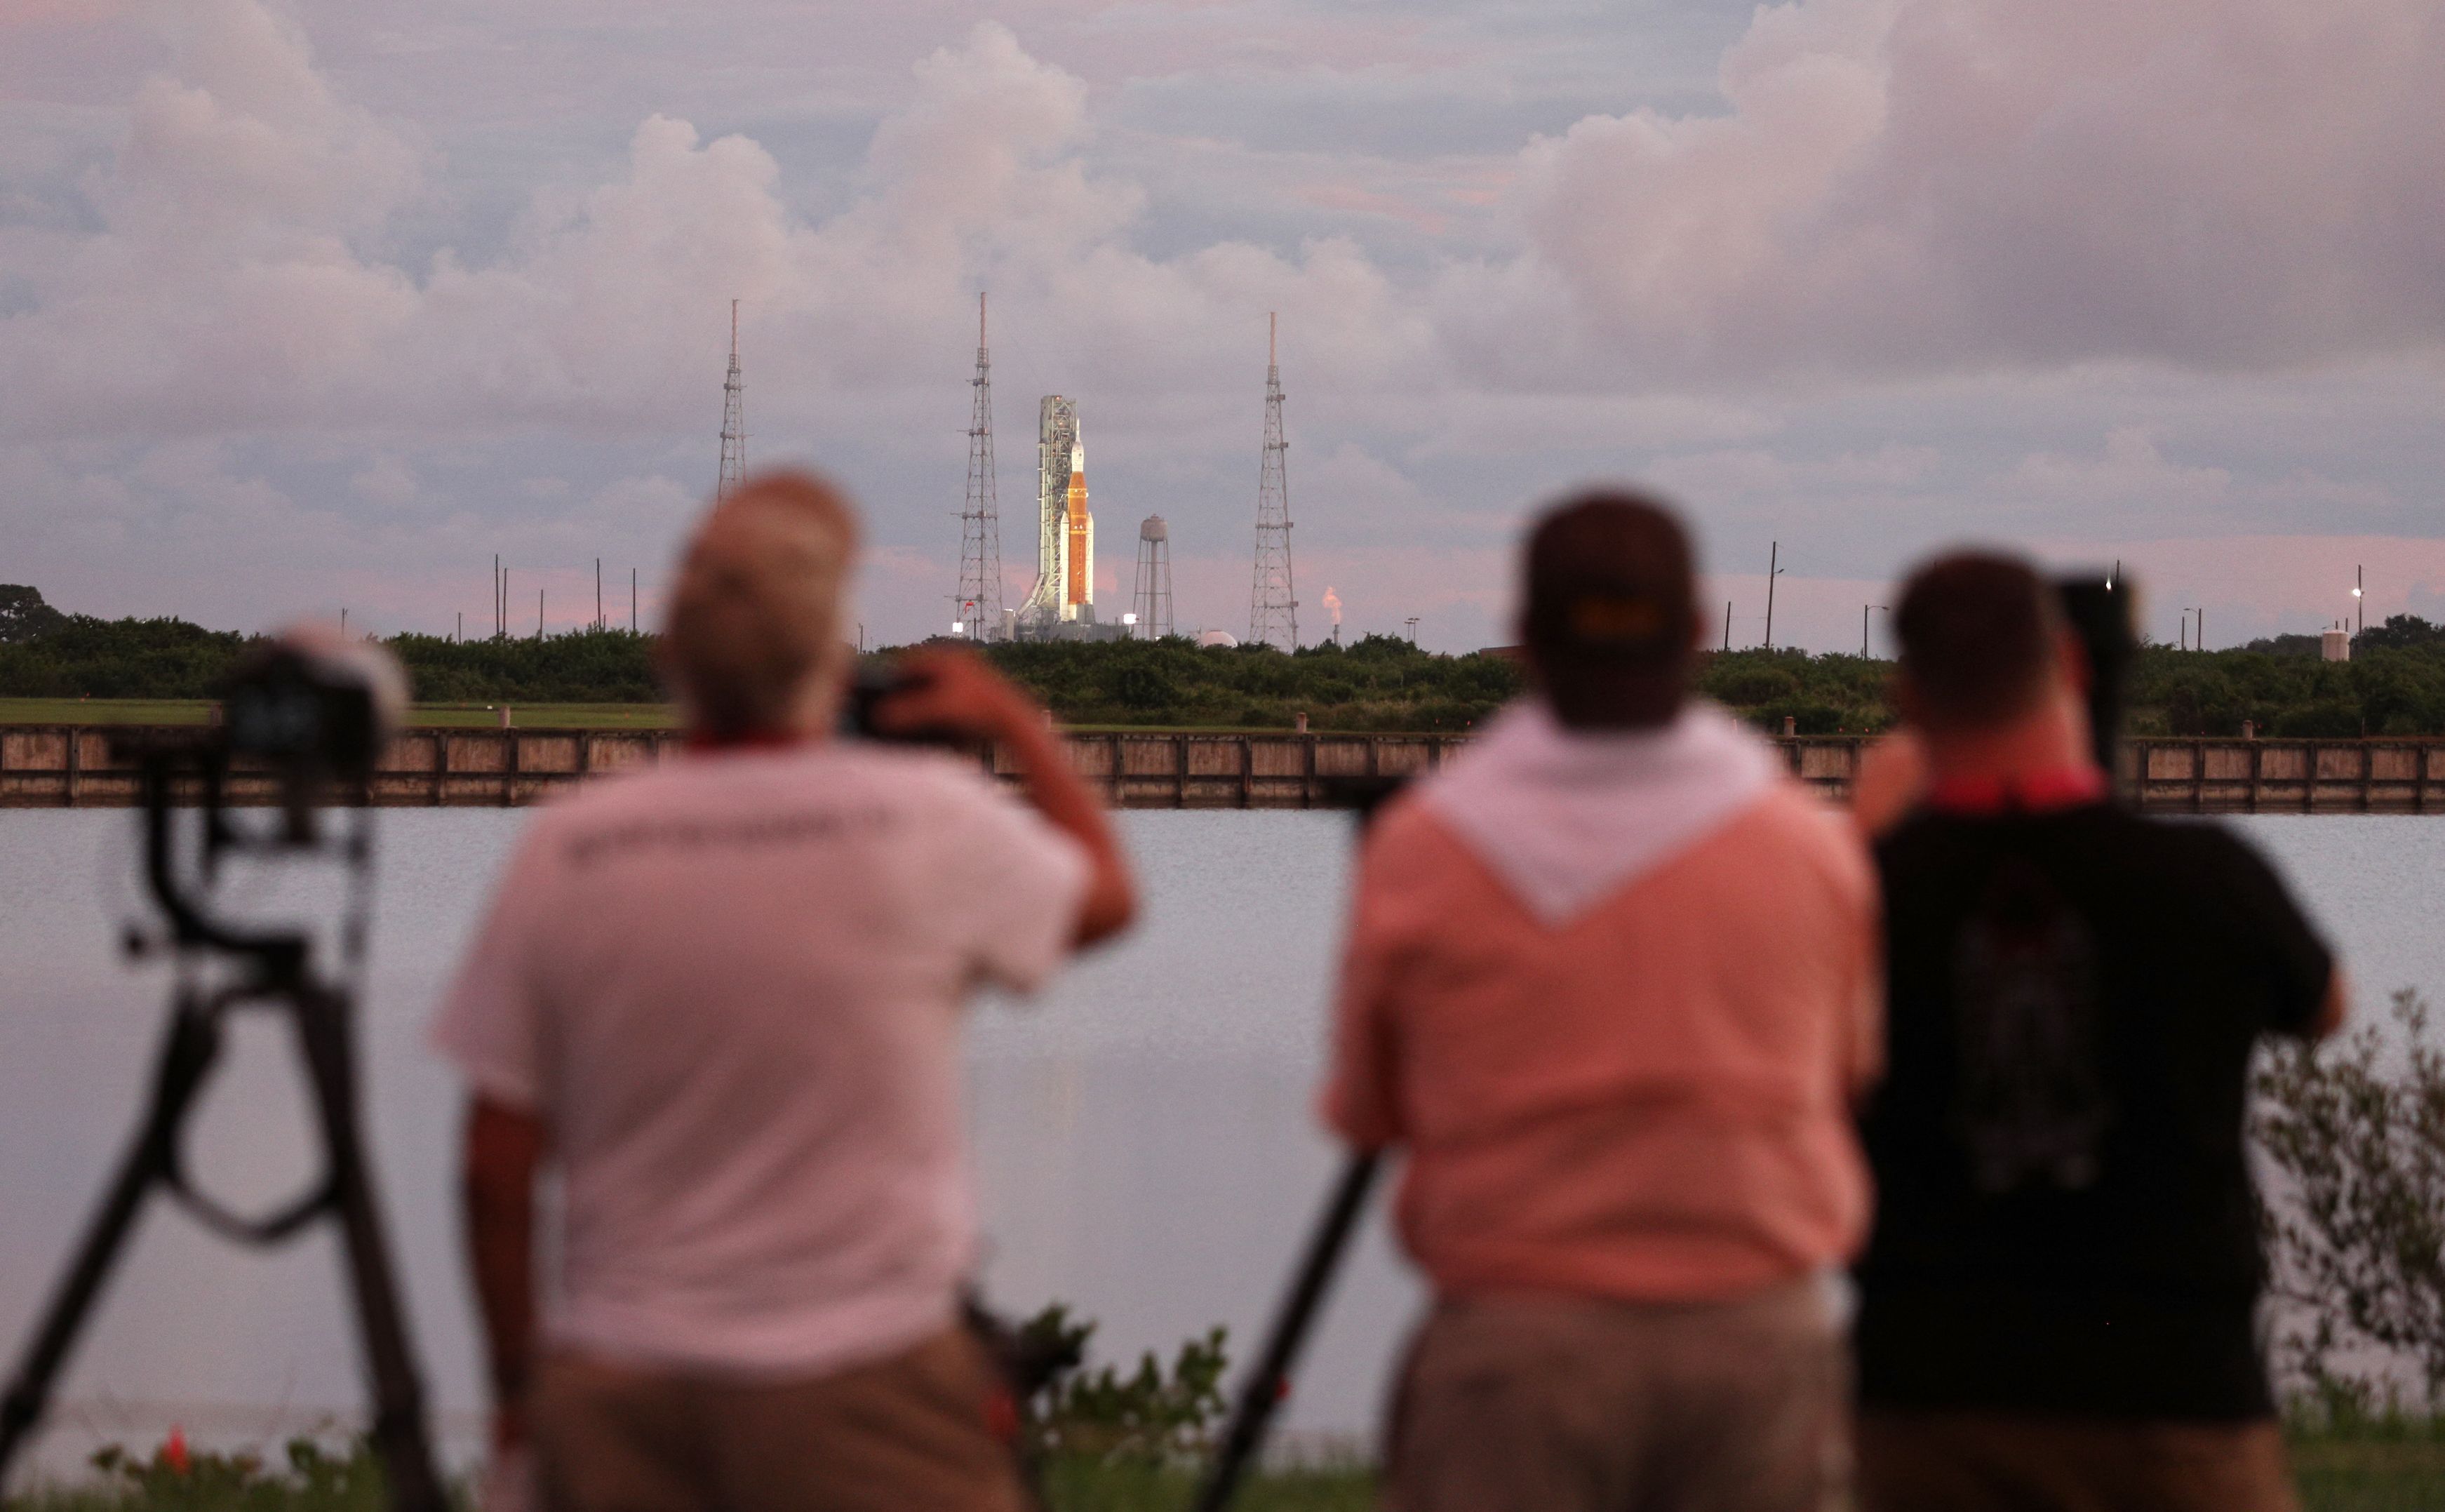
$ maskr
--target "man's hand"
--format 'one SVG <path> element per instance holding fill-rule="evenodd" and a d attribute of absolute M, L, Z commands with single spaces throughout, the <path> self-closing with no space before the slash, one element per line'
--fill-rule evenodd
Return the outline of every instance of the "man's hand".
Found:
<path fill-rule="evenodd" d="M 1048 821 L 1078 841 L 1090 856 L 1091 875 L 1073 937 L 1081 947 L 1107 939 L 1126 927 L 1135 913 L 1135 893 L 1129 871 L 1096 796 L 1074 774 L 1066 746 L 1051 732 L 1043 709 L 971 652 L 941 647 L 906 653 L 897 663 L 908 685 L 879 700 L 871 717 L 885 733 L 993 739 L 1017 770 L 1026 798 Z"/>
<path fill-rule="evenodd" d="M 885 733 L 903 735 L 942 735 L 968 738 L 1011 738 L 1020 728 L 1042 728 L 1043 711 L 973 652 L 949 648 L 929 648 L 904 653 L 895 663 L 904 684 L 885 695 L 873 707 L 873 722 Z"/>

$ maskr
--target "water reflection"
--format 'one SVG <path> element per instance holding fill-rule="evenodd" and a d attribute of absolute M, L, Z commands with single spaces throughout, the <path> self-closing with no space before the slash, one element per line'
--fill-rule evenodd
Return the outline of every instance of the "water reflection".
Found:
<path fill-rule="evenodd" d="M 1097 1353 L 1125 1360 L 1221 1322 L 1247 1348 L 1332 1174 L 1334 1153 L 1316 1132 L 1311 1106 L 1349 845 L 1348 821 L 1332 813 L 1162 813 L 1125 816 L 1149 895 L 1144 927 L 1126 945 L 1082 965 L 1035 1003 L 990 1005 L 972 1036 L 972 1121 L 985 1200 L 987 1289 L 1009 1309 L 1058 1298 L 1103 1321 Z M 13 1353 L 130 1127 L 160 1027 L 161 973 L 129 971 L 116 956 L 117 926 L 134 906 L 132 825 L 125 814 L 18 811 L 0 815 L 0 1340 Z M 362 1409 L 334 1250 L 322 1237 L 270 1257 L 233 1252 L 164 1208 L 145 1223 L 71 1371 L 44 1464 L 67 1469 L 92 1436 L 149 1439 L 171 1422 L 247 1437 Z M 452 1166 L 457 1090 L 421 1043 L 422 1023 L 520 821 L 513 812 L 385 813 L 382 896 L 364 1034 L 375 1147 L 422 1356 L 452 1441 L 464 1451 L 482 1403 L 472 1314 L 457 1260 Z M 2278 858 L 2351 961 L 2368 1011 L 2395 985 L 2445 983 L 2445 945 L 2428 926 L 2429 900 L 2445 881 L 2445 824 L 2420 817 L 2235 820 Z M 1379 1217 L 1370 1228 L 1312 1350 L 1287 1421 L 1295 1431 L 1365 1432 L 1417 1290 L 1390 1254 Z M 267 1020 L 243 1030 L 196 1134 L 197 1163 L 233 1200 L 264 1203 L 307 1179 L 303 1105 L 285 1042 Z"/>

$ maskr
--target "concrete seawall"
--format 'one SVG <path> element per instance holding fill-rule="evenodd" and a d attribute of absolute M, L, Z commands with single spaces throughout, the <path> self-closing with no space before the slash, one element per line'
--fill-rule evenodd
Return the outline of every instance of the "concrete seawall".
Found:
<path fill-rule="evenodd" d="M 1421 775 L 1467 743 L 1463 736 L 1250 734 L 1147 730 L 1067 734 L 1073 765 L 1114 804 L 1126 808 L 1330 808 L 1344 800 L 1340 779 Z M 2445 812 L 2445 737 L 2354 740 L 2142 739 L 2125 743 L 2118 776 L 2124 791 L 2145 811 L 2164 812 Z M 394 739 L 370 780 L 343 800 L 386 806 L 513 806 L 530 803 L 571 784 L 659 763 L 681 748 L 675 733 L 629 731 L 417 730 Z M 148 739 L 194 738 L 196 731 L 98 726 L 0 726 L 0 807 L 124 807 L 140 798 L 132 748 Z M 1796 737 L 1776 741 L 1797 775 L 1835 801 L 1845 800 L 1864 740 L 1857 737 Z M 272 801 L 272 785 L 260 773 L 234 773 L 230 796 L 242 804 Z M 998 751 L 994 770 L 1008 778 L 1014 768 Z"/>

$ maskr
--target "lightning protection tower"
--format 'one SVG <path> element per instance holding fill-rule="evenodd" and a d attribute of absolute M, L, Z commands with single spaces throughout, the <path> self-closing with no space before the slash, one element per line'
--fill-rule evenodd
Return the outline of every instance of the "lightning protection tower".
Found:
<path fill-rule="evenodd" d="M 996 474 L 992 436 L 985 293 L 980 292 L 980 343 L 977 353 L 965 498 L 961 513 L 962 542 L 955 632 L 980 642 L 999 634 L 1002 616 Z"/>
<path fill-rule="evenodd" d="M 719 464 L 716 498 L 718 504 L 730 498 L 742 486 L 745 469 L 745 434 L 743 422 L 743 385 L 738 352 L 737 320 L 739 300 L 732 300 L 732 336 L 729 363 L 724 388 L 724 404 Z"/>
<path fill-rule="evenodd" d="M 1296 650 L 1297 639 L 1287 492 L 1282 415 L 1283 397 L 1276 356 L 1276 317 L 1269 313 L 1268 363 L 1249 644 L 1274 644 L 1285 650 Z"/>
<path fill-rule="evenodd" d="M 1174 634 L 1167 527 L 1161 515 L 1152 515 L 1142 523 L 1132 607 L 1137 636 L 1144 639 L 1161 639 Z"/>

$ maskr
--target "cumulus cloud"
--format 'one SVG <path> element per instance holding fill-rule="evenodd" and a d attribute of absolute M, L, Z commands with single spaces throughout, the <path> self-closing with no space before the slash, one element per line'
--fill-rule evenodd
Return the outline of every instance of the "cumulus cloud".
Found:
<path fill-rule="evenodd" d="M 705 141 L 689 122 L 655 115 L 635 128 L 622 174 L 578 196 L 539 197 L 501 258 L 476 267 L 446 249 L 420 269 L 384 261 L 372 232 L 420 186 L 419 155 L 404 135 L 333 99 L 299 35 L 252 0 L 216 0 L 182 20 L 175 68 L 140 90 L 126 140 L 95 196 L 105 224 L 38 277 L 33 308 L 0 327 L 0 381 L 30 399 L 0 421 L 28 435 L 81 424 L 131 434 L 308 426 L 484 430 L 537 423 L 604 427 L 671 421 L 699 404 L 726 299 L 744 299 L 768 378 L 834 391 L 941 377 L 916 341 L 987 279 L 1050 314 L 1042 332 L 1056 355 L 1093 360 L 1108 383 L 1172 391 L 1224 334 L 1273 306 L 1312 312 L 1315 348 L 1347 363 L 1383 363 L 1404 330 L 1388 280 L 1348 241 L 1324 241 L 1295 258 L 1230 242 L 1166 262 L 1132 251 L 1127 234 L 1142 200 L 1134 186 L 1092 178 L 1074 146 L 1087 130 L 1085 88 L 990 22 L 914 66 L 910 100 L 876 130 L 854 200 L 831 217 L 809 222 L 787 206 L 774 155 L 742 135 Z"/>
<path fill-rule="evenodd" d="M 993 289 L 1009 528 L 1033 394 L 1080 393 L 1113 510 L 1173 519 L 1185 588 L 1210 575 L 1217 604 L 1243 602 L 1265 312 L 1282 312 L 1303 561 L 1350 595 L 1355 625 L 1396 607 L 1496 631 L 1507 535 L 1525 506 L 1588 474 L 1641 476 L 1674 491 L 1730 551 L 1803 532 L 1845 585 L 1936 530 L 2082 530 L 2125 517 L 2159 532 L 2349 515 L 2363 529 L 2413 530 L 2404 481 L 2426 465 L 2445 312 L 2445 118 L 2421 92 L 2445 71 L 2434 2 L 1803 0 L 1759 9 L 1720 62 L 1717 103 L 1594 115 L 1513 151 L 1401 157 L 1390 121 L 1356 154 L 1301 143 L 1298 174 L 1260 176 L 1218 200 L 1167 177 L 1190 155 L 1246 159 L 1258 136 L 1148 134 L 1041 45 L 991 21 L 859 78 L 861 144 L 817 165 L 785 121 L 718 135 L 695 64 L 635 68 L 617 111 L 583 122 L 618 149 L 592 162 L 561 148 L 471 167 L 337 84 L 276 0 L 196 0 L 153 11 L 167 47 L 156 73 L 76 118 L 115 122 L 113 145 L 0 156 L 0 516 L 47 572 L 159 551 L 143 593 L 205 562 L 243 599 L 241 561 L 275 536 L 300 581 L 349 560 L 439 573 L 443 556 L 658 561 L 709 473 L 728 299 L 744 300 L 754 456 L 817 450 L 879 506 L 876 615 L 904 592 L 928 624 L 952 546 L 974 290 Z M 1447 236 L 1370 197 L 1466 180 L 1473 200 Z M 2358 359 L 2361 383 L 2305 420 L 2291 368 Z M 476 232 L 462 202 L 471 171 L 515 175 L 520 207 Z M 1237 81 L 1251 65 L 1165 55 L 1164 66 Z M 1322 183 L 1366 212 L 1304 220 Z M 2318 471 L 2316 447 L 2394 460 Z"/>
<path fill-rule="evenodd" d="M 1531 246 L 1521 264 L 1478 271 L 1470 282 L 1503 311 L 1554 312 L 1548 279 L 1596 324 L 1593 345 L 1626 363 L 1688 375 L 2043 365 L 2089 358 L 2134 358 L 2214 367 L 2274 365 L 2437 344 L 2445 335 L 2445 203 L 2431 187 L 2445 176 L 2445 115 L 2434 104 L 2445 47 L 2432 0 L 2370 0 L 2306 8 L 2282 0 L 1805 0 L 1764 9 L 1721 66 L 1725 114 L 1595 116 L 1526 150 L 1519 203 Z"/>
<path fill-rule="evenodd" d="M 1512 204 L 1519 251 L 1400 276 L 1346 235 L 1282 252 L 1225 239 L 1164 258 L 1135 249 L 1143 189 L 1089 171 L 1094 130 L 1086 86 L 991 22 L 914 65 L 905 102 L 878 125 L 848 204 L 821 220 L 793 212 L 770 150 L 657 115 L 637 125 L 621 173 L 588 190 L 539 196 L 505 252 L 479 266 L 446 249 L 416 268 L 383 255 L 383 224 L 428 188 L 428 157 L 410 133 L 334 95 L 299 31 L 257 0 L 206 0 L 170 12 L 171 66 L 138 90 L 118 157 L 90 195 L 103 225 L 33 271 L 30 308 L 0 327 L 0 376 L 30 399 L 0 424 L 186 429 L 411 423 L 463 427 L 672 421 L 695 403 L 724 299 L 743 297 L 777 377 L 830 389 L 919 381 L 911 348 L 980 280 L 1039 315 L 1039 345 L 1145 402 L 1212 391 L 1215 362 L 1267 308 L 1292 313 L 1308 378 L 1365 391 L 1653 390 L 1727 376 L 2039 365 L 2103 356 L 2266 367 L 2445 339 L 2445 118 L 2424 92 L 2445 70 L 2445 35 L 2426 0 L 2371 0 L 2307 9 L 2278 0 L 2077 0 L 2040 9 L 2003 0 L 1809 0 L 1762 10 L 1721 65 L 1721 114 L 1595 116 L 1522 150 Z"/>

